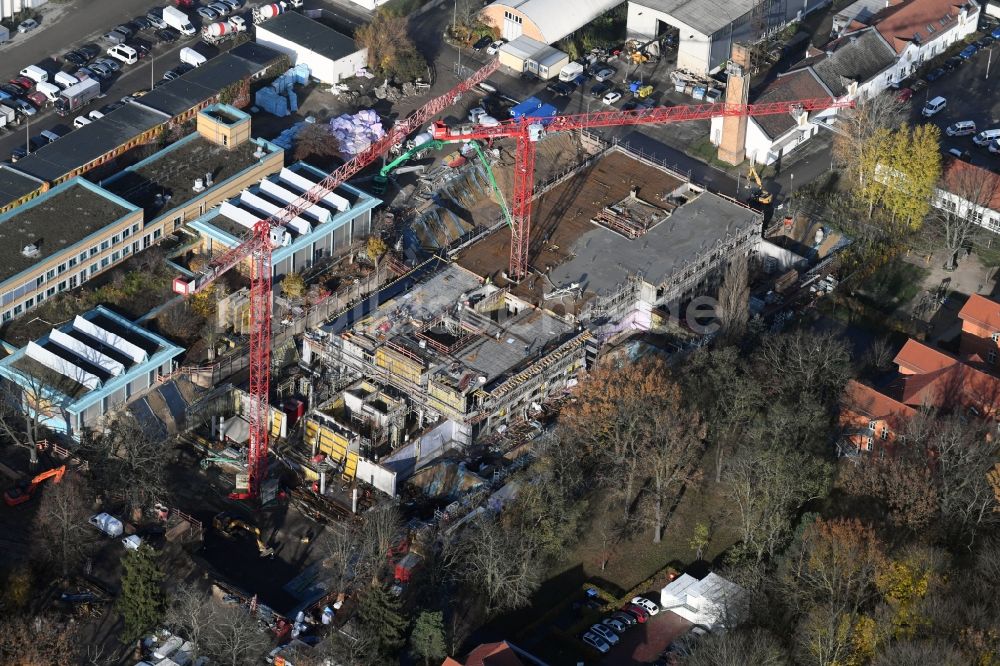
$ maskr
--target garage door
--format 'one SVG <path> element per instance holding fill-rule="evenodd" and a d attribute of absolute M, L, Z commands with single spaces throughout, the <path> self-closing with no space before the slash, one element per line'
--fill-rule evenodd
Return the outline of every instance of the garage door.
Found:
<path fill-rule="evenodd" d="M 522 35 L 523 29 L 523 18 L 515 15 L 510 12 L 505 12 L 503 31 L 503 38 L 508 41 L 512 41 Z"/>

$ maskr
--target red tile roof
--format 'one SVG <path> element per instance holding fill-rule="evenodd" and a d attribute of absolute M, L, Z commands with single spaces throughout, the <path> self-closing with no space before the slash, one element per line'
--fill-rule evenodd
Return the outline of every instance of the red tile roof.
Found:
<path fill-rule="evenodd" d="M 873 420 L 883 420 L 895 423 L 910 417 L 916 413 L 915 409 L 884 394 L 871 387 L 851 379 L 845 388 L 842 404 L 843 408 Z"/>
<path fill-rule="evenodd" d="M 465 666 L 527 666 L 505 640 L 495 643 L 483 644 L 474 649 L 467 657 Z"/>
<path fill-rule="evenodd" d="M 944 161 L 941 188 L 971 203 L 989 208 L 996 211 L 1000 211 L 1000 176 L 992 171 L 971 164 L 962 160 L 948 158 Z"/>
<path fill-rule="evenodd" d="M 955 0 L 912 0 L 886 9 L 871 22 L 897 53 L 902 53 L 909 44 L 915 41 L 919 44 L 925 44 L 935 39 L 955 25 L 962 3 Z M 928 26 L 932 27 L 933 31 L 929 30 Z"/>
<path fill-rule="evenodd" d="M 972 294 L 958 314 L 959 318 L 994 332 L 1000 332 L 1000 303 L 984 296 L 979 294 Z"/>
<path fill-rule="evenodd" d="M 894 359 L 901 371 L 917 374 L 927 374 L 958 363 L 957 359 L 929 347 L 913 339 L 909 339 Z"/>

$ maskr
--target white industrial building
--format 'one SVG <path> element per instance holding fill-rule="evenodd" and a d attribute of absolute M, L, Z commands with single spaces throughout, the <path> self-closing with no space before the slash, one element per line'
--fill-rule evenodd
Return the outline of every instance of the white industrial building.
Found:
<path fill-rule="evenodd" d="M 748 609 L 748 593 L 744 588 L 714 573 L 707 574 L 704 578 L 698 579 L 686 573 L 671 582 L 661 590 L 660 606 L 664 610 L 672 612 L 695 624 L 712 631 L 735 626 L 745 617 Z"/>
<path fill-rule="evenodd" d="M 524 35 L 546 44 L 551 44 L 564 38 L 606 12 L 621 4 L 623 0 L 574 0 L 571 4 L 561 0 L 498 0 L 488 5 L 481 11 L 480 16 L 484 22 L 498 29 L 505 40 L 512 41 Z"/>
<path fill-rule="evenodd" d="M 12 17 L 25 10 L 37 8 L 45 4 L 48 0 L 0 0 L 0 19 L 7 19 Z"/>
<path fill-rule="evenodd" d="M 729 59 L 732 43 L 753 41 L 755 31 L 750 11 L 759 3 L 762 11 L 760 23 L 764 32 L 772 32 L 784 25 L 828 4 L 830 0 L 636 0 L 628 3 L 627 38 L 642 42 L 660 38 L 676 30 L 678 40 L 677 67 L 703 75 L 718 69 Z"/>
<path fill-rule="evenodd" d="M 304 63 L 309 66 L 312 77 L 326 84 L 332 84 L 356 75 L 357 71 L 367 66 L 367 49 L 357 47 L 353 39 L 321 23 L 296 12 L 286 12 L 256 27 L 256 42 L 290 56 L 293 65 Z"/>
<path fill-rule="evenodd" d="M 567 54 L 530 37 L 522 35 L 501 47 L 498 53 L 498 58 L 501 65 L 512 73 L 530 72 L 543 80 L 548 80 L 556 76 L 563 67 L 569 63 L 569 58 Z"/>

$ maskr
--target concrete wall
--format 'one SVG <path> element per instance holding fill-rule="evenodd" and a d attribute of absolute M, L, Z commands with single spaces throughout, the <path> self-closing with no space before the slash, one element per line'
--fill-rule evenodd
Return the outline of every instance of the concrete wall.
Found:
<path fill-rule="evenodd" d="M 381 465 L 396 474 L 399 481 L 403 481 L 410 477 L 417 470 L 428 464 L 448 451 L 459 447 L 467 443 L 467 434 L 461 425 L 455 421 L 447 420 L 419 438 L 404 445 L 380 461 Z"/>
<path fill-rule="evenodd" d="M 359 458 L 356 475 L 356 479 L 370 484 L 376 488 L 392 497 L 396 497 L 396 489 L 397 473 L 364 458 Z"/>

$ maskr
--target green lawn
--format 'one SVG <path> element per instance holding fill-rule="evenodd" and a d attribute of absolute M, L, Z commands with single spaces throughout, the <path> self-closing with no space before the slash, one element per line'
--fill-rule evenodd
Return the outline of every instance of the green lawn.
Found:
<path fill-rule="evenodd" d="M 921 290 L 924 282 L 929 273 L 928 269 L 905 261 L 900 258 L 895 258 L 880 269 L 862 283 L 857 290 L 858 298 L 867 305 L 886 315 L 896 312 L 907 305 Z"/>

